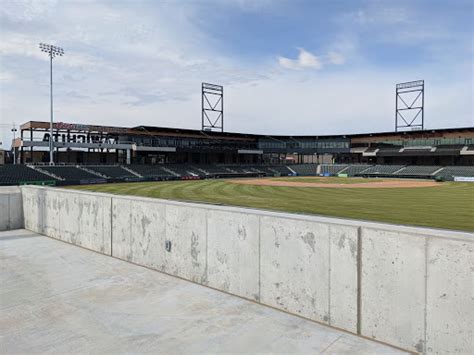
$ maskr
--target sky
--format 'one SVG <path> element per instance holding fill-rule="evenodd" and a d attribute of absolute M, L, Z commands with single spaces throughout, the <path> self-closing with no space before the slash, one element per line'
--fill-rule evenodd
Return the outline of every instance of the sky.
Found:
<path fill-rule="evenodd" d="M 11 137 L 10 126 L 32 120 L 49 121 L 49 58 L 37 48 L 40 42 L 61 46 L 66 55 L 54 59 L 54 121 L 75 123 L 128 126 L 146 125 L 201 129 L 201 81 L 224 85 L 224 130 L 231 132 L 278 134 L 345 134 L 394 130 L 395 88 L 396 83 L 421 79 L 425 80 L 425 128 L 474 126 L 473 87 L 474 8 L 472 0 L 400 0 L 396 1 L 346 0 L 196 0 L 166 1 L 114 0 L 104 1 L 2 0 L 0 8 L 0 137 L 4 148 L 9 148 Z"/>

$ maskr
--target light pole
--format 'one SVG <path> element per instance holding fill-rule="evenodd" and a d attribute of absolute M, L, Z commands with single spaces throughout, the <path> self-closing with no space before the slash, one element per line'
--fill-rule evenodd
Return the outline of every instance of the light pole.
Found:
<path fill-rule="evenodd" d="M 54 149 L 53 136 L 53 88 L 52 65 L 53 59 L 56 55 L 63 56 L 65 51 L 60 47 L 42 43 L 40 43 L 39 46 L 42 52 L 44 52 L 48 54 L 50 58 L 50 137 L 49 141 L 50 155 L 50 165 L 54 165 L 53 153 Z"/>
<path fill-rule="evenodd" d="M 11 132 L 13 132 L 13 145 L 12 143 L 13 149 L 13 154 L 14 164 L 16 164 L 16 148 L 15 143 L 17 128 L 16 130 L 15 125 L 13 125 L 13 129 L 12 127 Z"/>

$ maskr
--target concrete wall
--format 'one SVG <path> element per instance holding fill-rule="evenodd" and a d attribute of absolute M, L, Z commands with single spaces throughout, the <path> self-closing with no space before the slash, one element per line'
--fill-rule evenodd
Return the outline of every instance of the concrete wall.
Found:
<path fill-rule="evenodd" d="M 22 197 L 20 188 L 16 187 L 0 187 L 0 231 L 23 228 L 23 216 Z"/>
<path fill-rule="evenodd" d="M 340 328 L 410 350 L 428 353 L 471 352 L 474 311 L 472 273 L 474 269 L 474 234 L 390 225 L 321 217 L 269 212 L 249 209 L 82 192 L 43 187 L 22 187 L 26 228 L 91 249 L 199 283 L 332 326 Z M 170 252 L 165 247 L 167 242 L 172 243 Z"/>
<path fill-rule="evenodd" d="M 111 214 L 112 196 L 77 193 L 69 190 L 38 187 L 29 185 L 21 187 L 23 194 L 24 224 L 26 229 L 93 250 L 111 256 L 111 227 L 112 221 Z"/>

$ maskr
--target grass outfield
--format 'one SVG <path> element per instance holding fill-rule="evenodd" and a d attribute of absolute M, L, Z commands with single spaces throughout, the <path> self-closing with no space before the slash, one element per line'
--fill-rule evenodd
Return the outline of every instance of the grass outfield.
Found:
<path fill-rule="evenodd" d="M 260 186 L 237 184 L 224 180 L 198 180 L 190 181 L 128 183 L 74 186 L 69 188 L 126 195 L 131 195 L 189 201 L 198 201 L 300 213 L 342 217 L 401 224 L 469 231 L 474 232 L 474 183 L 443 183 L 436 187 L 406 188 L 374 188 L 370 189 L 352 188 L 288 187 Z"/>

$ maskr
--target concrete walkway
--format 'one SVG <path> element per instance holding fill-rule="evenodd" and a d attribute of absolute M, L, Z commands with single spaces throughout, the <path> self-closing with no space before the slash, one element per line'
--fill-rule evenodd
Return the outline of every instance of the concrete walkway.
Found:
<path fill-rule="evenodd" d="M 327 353 L 400 353 L 396 349 L 336 330 L 207 288 L 23 230 L 0 232 L 0 348 L 3 353 L 55 352 L 60 353 L 126 353 L 147 352 L 171 354 L 196 353 L 298 353 L 304 354 Z"/>

